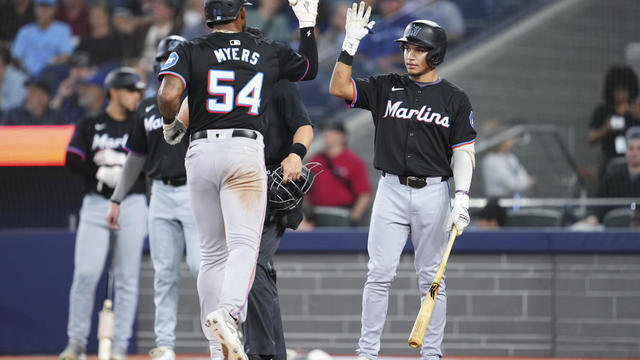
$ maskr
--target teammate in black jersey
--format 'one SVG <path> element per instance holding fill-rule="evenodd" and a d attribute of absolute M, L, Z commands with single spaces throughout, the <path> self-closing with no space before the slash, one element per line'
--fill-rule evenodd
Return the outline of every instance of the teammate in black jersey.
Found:
<path fill-rule="evenodd" d="M 422 300 L 426 296 L 443 255 L 447 241 L 447 234 L 454 224 L 460 234 L 470 222 L 468 212 L 468 194 L 474 166 L 474 143 L 476 135 L 473 125 L 473 112 L 468 98 L 462 89 L 438 76 L 435 68 L 443 61 L 446 50 L 446 36 L 444 30 L 433 21 L 417 20 L 407 25 L 403 37 L 397 40 L 403 53 L 407 74 L 389 74 L 354 80 L 351 76 L 351 65 L 360 40 L 370 31 L 375 22 L 369 22 L 370 9 L 362 2 L 359 7 L 354 3 L 347 15 L 346 32 L 343 49 L 335 66 L 330 85 L 331 94 L 345 99 L 349 106 L 371 110 L 375 127 L 374 166 L 382 171 L 372 213 L 368 243 L 369 260 L 367 278 L 363 293 L 362 328 L 357 352 L 361 360 L 376 360 L 380 349 L 380 340 L 387 311 L 389 289 L 409 232 L 415 251 L 415 264 Z M 431 319 L 421 350 L 422 359 L 438 360 L 442 355 L 440 347 L 445 327 L 446 295 L 443 278 Z M 451 212 L 447 178 L 455 178 L 455 200 Z M 453 157 L 453 169 L 449 166 Z"/>
<path fill-rule="evenodd" d="M 158 104 L 163 117 L 165 138 L 170 145 L 179 142 L 189 128 L 191 140 L 185 162 L 194 215 L 200 236 L 201 264 L 198 279 L 198 289 L 201 301 L 201 316 L 207 338 L 219 340 L 227 360 L 247 360 L 237 332 L 238 326 L 246 318 L 246 300 L 253 281 L 266 204 L 266 175 L 263 146 L 264 116 L 275 82 L 281 79 L 296 81 L 313 79 L 317 71 L 317 53 L 314 31 L 318 0 L 295 0 L 290 4 L 300 23 L 300 54 L 283 45 L 243 31 L 246 25 L 245 0 L 204 0 L 206 22 L 214 31 L 210 34 L 193 40 L 177 47 L 164 64 L 159 75 L 162 81 L 158 94 Z M 180 106 L 180 98 L 187 89 L 189 117 L 187 125 L 175 119 Z M 307 149 L 305 145 L 297 143 L 290 148 L 300 164 Z M 300 174 L 292 171 L 284 176 L 296 179 Z"/>

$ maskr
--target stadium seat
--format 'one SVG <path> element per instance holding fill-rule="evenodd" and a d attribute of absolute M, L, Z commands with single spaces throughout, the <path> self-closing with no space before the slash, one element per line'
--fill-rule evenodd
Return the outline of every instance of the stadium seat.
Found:
<path fill-rule="evenodd" d="M 627 166 L 627 161 L 625 156 L 617 156 L 619 157 L 614 157 L 609 160 L 608 161 L 606 165 L 605 173 L 610 174 L 614 173 L 623 169 Z"/>
<path fill-rule="evenodd" d="M 315 226 L 318 227 L 350 227 L 350 210 L 345 208 L 339 207 L 327 207 L 319 206 L 314 208 Z"/>
<path fill-rule="evenodd" d="M 630 208 L 621 208 L 619 209 L 614 209 L 607 212 L 603 219 L 603 225 L 607 228 L 625 228 L 629 227 L 633 212 Z"/>
<path fill-rule="evenodd" d="M 562 225 L 562 212 L 558 210 L 533 208 L 527 208 L 516 211 L 508 209 L 506 227 L 557 227 Z"/>

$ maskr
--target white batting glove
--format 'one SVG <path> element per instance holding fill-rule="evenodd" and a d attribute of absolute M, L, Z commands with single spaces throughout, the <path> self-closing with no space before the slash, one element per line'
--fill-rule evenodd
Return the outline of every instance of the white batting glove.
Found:
<path fill-rule="evenodd" d="M 168 124 L 163 123 L 163 135 L 166 142 L 171 145 L 175 145 L 181 142 L 182 139 L 186 133 L 187 129 L 183 122 L 175 118 L 172 123 Z"/>
<path fill-rule="evenodd" d="M 98 180 L 98 191 L 102 190 L 101 183 L 111 188 L 115 188 L 119 182 L 122 172 L 122 166 L 106 166 L 106 165 L 98 168 L 96 175 L 96 179 Z"/>
<path fill-rule="evenodd" d="M 116 151 L 112 149 L 108 148 L 96 152 L 93 158 L 94 163 L 98 166 L 109 165 L 123 165 L 126 159 L 126 153 Z"/>
<path fill-rule="evenodd" d="M 458 234 L 462 234 L 465 228 L 469 225 L 470 221 L 470 217 L 468 212 L 469 204 L 469 196 L 465 194 L 457 193 L 455 195 L 453 208 L 445 224 L 445 231 L 451 231 L 454 223 L 457 229 Z"/>
<path fill-rule="evenodd" d="M 371 7 L 369 6 L 365 9 L 365 3 L 361 2 L 359 8 L 357 3 L 354 2 L 351 8 L 347 10 L 345 30 L 345 38 L 343 44 L 342 49 L 352 56 L 354 56 L 356 52 L 360 42 L 366 35 L 372 31 L 375 21 L 369 22 L 371 11 Z"/>
<path fill-rule="evenodd" d="M 295 15 L 299 21 L 299 27 L 302 28 L 311 27 L 315 27 L 316 21 L 317 12 L 318 4 L 319 0 L 289 0 L 289 4 L 291 7 Z"/>

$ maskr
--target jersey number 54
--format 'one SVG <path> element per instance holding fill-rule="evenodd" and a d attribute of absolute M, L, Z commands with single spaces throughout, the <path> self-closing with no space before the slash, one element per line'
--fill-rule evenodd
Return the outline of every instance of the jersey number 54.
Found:
<path fill-rule="evenodd" d="M 208 94 L 215 96 L 222 96 L 222 102 L 215 98 L 211 98 L 207 99 L 207 110 L 212 113 L 227 113 L 232 111 L 235 106 L 249 107 L 248 112 L 251 115 L 258 115 L 261 101 L 260 95 L 263 82 L 264 74 L 261 72 L 256 73 L 238 93 L 236 98 L 234 94 L 235 90 L 232 84 L 235 79 L 235 71 L 229 70 L 209 70 L 208 75 Z M 230 85 L 221 85 L 221 83 L 226 83 Z"/>

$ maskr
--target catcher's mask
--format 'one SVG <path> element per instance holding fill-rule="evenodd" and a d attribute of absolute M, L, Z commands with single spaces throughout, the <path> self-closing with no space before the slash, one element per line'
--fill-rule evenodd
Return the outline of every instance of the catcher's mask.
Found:
<path fill-rule="evenodd" d="M 317 162 L 312 162 L 303 165 L 299 180 L 290 180 L 286 183 L 283 183 L 283 172 L 281 166 L 271 171 L 268 175 L 268 201 L 270 209 L 279 212 L 286 212 L 291 210 L 298 206 L 302 201 L 303 196 L 308 192 L 311 187 L 316 176 L 320 174 L 323 170 L 321 169 L 315 174 L 311 171 L 317 167 L 322 168 L 321 164 Z"/>

